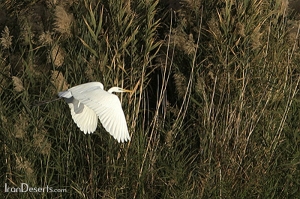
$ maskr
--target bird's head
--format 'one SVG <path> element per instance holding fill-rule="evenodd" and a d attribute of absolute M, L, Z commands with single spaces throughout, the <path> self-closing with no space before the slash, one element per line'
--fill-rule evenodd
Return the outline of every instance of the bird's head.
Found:
<path fill-rule="evenodd" d="M 118 87 L 113 87 L 111 88 L 106 92 L 112 93 L 115 92 L 133 92 L 130 90 L 125 89 Z"/>

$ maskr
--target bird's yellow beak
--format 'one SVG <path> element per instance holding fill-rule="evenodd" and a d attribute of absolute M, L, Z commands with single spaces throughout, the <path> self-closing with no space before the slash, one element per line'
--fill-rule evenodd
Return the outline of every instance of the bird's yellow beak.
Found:
<path fill-rule="evenodd" d="M 123 92 L 131 92 L 129 93 L 134 92 L 132 90 L 122 89 Z"/>

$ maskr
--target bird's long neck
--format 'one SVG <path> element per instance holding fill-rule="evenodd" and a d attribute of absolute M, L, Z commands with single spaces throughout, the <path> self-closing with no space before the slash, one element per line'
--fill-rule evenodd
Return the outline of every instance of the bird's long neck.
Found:
<path fill-rule="evenodd" d="M 112 87 L 106 92 L 111 93 L 118 91 L 118 87 Z"/>

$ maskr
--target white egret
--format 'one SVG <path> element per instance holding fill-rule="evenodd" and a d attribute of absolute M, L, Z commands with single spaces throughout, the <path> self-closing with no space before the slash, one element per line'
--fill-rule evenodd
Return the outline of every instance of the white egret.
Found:
<path fill-rule="evenodd" d="M 123 142 L 131 139 L 129 134 L 126 121 L 119 98 L 111 92 L 132 92 L 128 90 L 117 87 L 112 87 L 107 91 L 103 90 L 103 84 L 99 82 L 90 82 L 83 84 L 79 85 L 58 93 L 59 97 L 63 97 L 68 104 L 71 111 L 71 114 L 74 121 L 80 129 L 82 131 L 86 134 L 92 133 L 96 130 L 98 117 L 104 128 L 119 142 Z"/>

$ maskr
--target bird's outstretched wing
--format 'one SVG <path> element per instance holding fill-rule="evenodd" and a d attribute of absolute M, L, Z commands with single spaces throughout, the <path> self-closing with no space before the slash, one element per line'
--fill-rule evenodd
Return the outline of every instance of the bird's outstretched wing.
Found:
<path fill-rule="evenodd" d="M 80 105 L 83 105 L 82 113 L 79 114 L 85 113 L 85 116 L 92 115 L 92 111 L 98 116 L 100 121 L 105 129 L 119 142 L 130 140 L 129 134 L 124 113 L 122 109 L 120 101 L 118 97 L 103 90 L 103 85 L 98 82 L 92 82 L 73 87 L 68 90 L 74 99 L 69 105 L 71 109 L 75 114 L 74 116 L 72 115 L 73 118 L 79 127 L 78 121 L 80 123 L 79 119 L 85 119 L 81 118 L 77 118 L 77 123 L 75 119 L 76 115 L 76 109 L 78 112 L 82 111 Z M 61 96 L 64 97 L 70 94 L 66 94 Z M 77 102 L 74 100 L 78 100 L 78 104 L 76 105 Z"/>
<path fill-rule="evenodd" d="M 68 89 L 67 91 L 59 92 L 59 97 L 63 97 L 68 104 L 71 111 L 71 114 L 72 118 L 77 125 L 80 129 L 82 131 L 86 134 L 92 133 L 96 130 L 98 121 L 98 118 L 95 112 L 91 109 L 73 97 L 71 92 Z"/>

